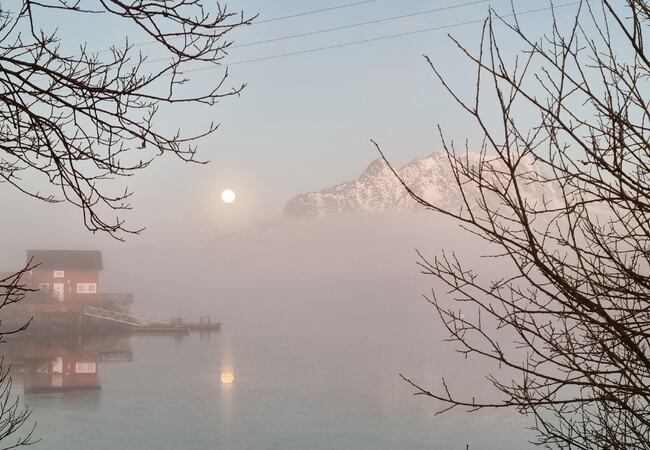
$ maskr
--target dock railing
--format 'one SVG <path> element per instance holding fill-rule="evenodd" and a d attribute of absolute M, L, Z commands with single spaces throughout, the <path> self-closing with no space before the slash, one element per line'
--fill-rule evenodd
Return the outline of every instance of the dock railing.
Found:
<path fill-rule="evenodd" d="M 169 314 L 151 311 L 135 308 L 129 308 L 128 314 L 132 316 L 136 317 L 149 323 L 154 323 L 171 324 L 173 320 L 171 315 Z"/>
<path fill-rule="evenodd" d="M 168 314 L 131 308 L 126 312 L 95 307 L 88 305 L 84 305 L 83 310 L 83 315 L 102 319 L 126 324 L 139 327 L 154 324 L 164 324 L 168 325 L 172 323 L 172 317 Z"/>

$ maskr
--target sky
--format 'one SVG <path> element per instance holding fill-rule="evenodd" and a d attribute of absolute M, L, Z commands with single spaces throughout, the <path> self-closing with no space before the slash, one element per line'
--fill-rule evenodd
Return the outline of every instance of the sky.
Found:
<path fill-rule="evenodd" d="M 430 56 L 454 86 L 465 90 L 472 87 L 474 72 L 446 35 L 451 33 L 474 49 L 479 45 L 480 24 L 453 25 L 486 17 L 488 5 L 507 14 L 510 0 L 475 1 L 467 0 L 375 0 L 352 6 L 304 16 L 253 25 L 234 34 L 235 45 L 451 6 L 465 6 L 344 30 L 231 50 L 225 64 L 440 26 L 452 28 L 303 54 L 229 66 L 231 82 L 248 84 L 241 96 L 227 99 L 209 110 L 177 108 L 166 111 L 162 120 L 171 127 L 191 130 L 212 120 L 221 124 L 220 131 L 199 142 L 200 157 L 212 161 L 207 165 L 186 165 L 173 158 L 163 158 L 130 180 L 117 180 L 135 191 L 133 210 L 126 216 L 133 228 L 148 227 L 142 236 L 128 238 L 134 245 L 160 245 L 178 236 L 211 238 L 281 216 L 284 204 L 297 193 L 316 190 L 357 177 L 378 156 L 369 139 L 376 139 L 393 162 L 400 164 L 441 149 L 436 127 L 439 123 L 450 137 L 463 140 L 466 136 L 478 145 L 479 137 L 467 116 L 455 105 L 436 80 L 422 55 Z M 50 246 L 76 239 L 91 246 L 93 242 L 105 242 L 105 237 L 92 236 L 81 227 L 81 213 L 68 205 L 45 205 L 12 191 L 8 186 L 0 185 L 0 199 L 12 213 L 3 220 L 3 244 L 17 247 L 39 242 Z M 83 41 L 98 51 L 129 36 L 131 42 L 142 42 L 146 38 L 109 22 L 102 25 L 44 13 L 40 20 L 44 28 L 57 29 L 63 43 L 73 48 Z M 346 0 L 277 1 L 239 0 L 228 3 L 231 9 L 259 15 L 260 20 L 343 5 Z M 532 33 L 541 33 L 549 24 L 549 11 L 521 16 L 521 24 Z M 237 191 L 237 201 L 232 205 L 222 205 L 218 194 L 227 187 Z M 545 1 L 519 0 L 514 3 L 519 11 L 549 6 Z M 192 75 L 197 84 L 210 82 L 219 72 L 199 71 Z M 156 48 L 141 47 L 155 57 Z"/>

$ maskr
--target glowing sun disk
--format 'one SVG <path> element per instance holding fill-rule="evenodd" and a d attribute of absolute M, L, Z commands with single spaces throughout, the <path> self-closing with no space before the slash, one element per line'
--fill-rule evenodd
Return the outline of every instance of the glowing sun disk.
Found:
<path fill-rule="evenodd" d="M 222 191 L 221 195 L 221 199 L 224 203 L 229 204 L 233 203 L 234 202 L 236 197 L 235 192 L 231 189 L 226 189 Z"/>

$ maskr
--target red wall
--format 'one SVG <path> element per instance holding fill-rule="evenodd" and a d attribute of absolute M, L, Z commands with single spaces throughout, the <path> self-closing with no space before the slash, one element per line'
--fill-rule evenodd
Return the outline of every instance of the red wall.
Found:
<path fill-rule="evenodd" d="M 99 388 L 99 383 L 97 357 L 72 354 L 61 355 L 62 361 L 62 365 L 55 371 L 54 363 L 56 356 L 49 361 L 36 360 L 37 364 L 29 368 L 23 375 L 23 381 L 24 385 L 27 390 L 50 390 L 80 388 Z M 95 363 L 95 373 L 76 373 L 76 362 Z"/>
<path fill-rule="evenodd" d="M 95 271 L 80 271 L 64 270 L 64 278 L 53 278 L 54 270 L 34 270 L 32 273 L 32 282 L 34 287 L 38 288 L 39 284 L 44 283 L 49 283 L 49 293 L 52 295 L 53 283 L 64 283 L 65 289 L 63 303 L 72 302 L 93 303 L 98 302 L 99 296 L 99 273 Z M 77 283 L 93 283 L 97 284 L 97 293 L 91 294 L 86 293 L 82 294 L 77 294 Z"/>

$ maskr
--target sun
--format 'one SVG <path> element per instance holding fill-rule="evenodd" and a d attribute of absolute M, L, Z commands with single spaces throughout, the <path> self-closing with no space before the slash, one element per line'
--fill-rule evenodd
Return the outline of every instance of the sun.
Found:
<path fill-rule="evenodd" d="M 233 203 L 234 202 L 236 197 L 235 192 L 231 189 L 226 189 L 222 191 L 221 195 L 221 199 L 224 203 L 229 204 Z"/>

